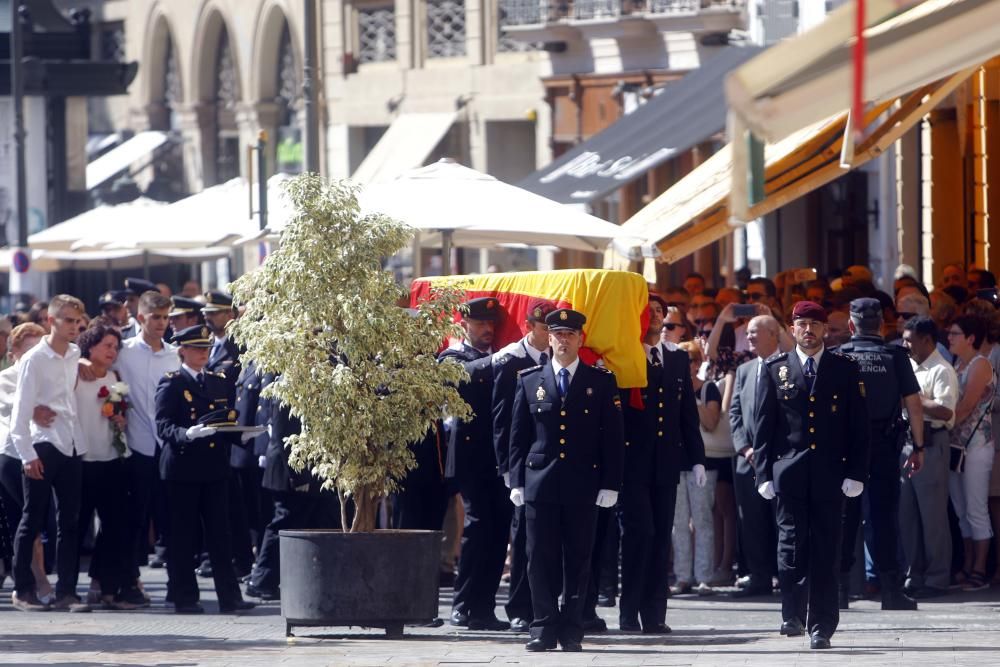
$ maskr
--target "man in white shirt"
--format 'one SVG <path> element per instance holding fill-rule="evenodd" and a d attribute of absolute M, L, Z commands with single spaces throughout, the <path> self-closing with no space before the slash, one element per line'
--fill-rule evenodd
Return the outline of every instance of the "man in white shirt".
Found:
<path fill-rule="evenodd" d="M 948 431 L 954 424 L 954 413 L 959 397 L 959 386 L 956 372 L 937 349 L 937 328 L 931 317 L 918 315 L 906 320 L 903 332 L 903 344 L 909 351 L 920 391 L 924 414 L 924 461 L 919 475 L 903 475 L 900 496 L 899 520 L 901 541 L 909 568 L 904 586 L 907 592 L 919 598 L 934 597 L 948 593 L 952 558 L 952 548 L 948 518 L 950 448 Z M 906 448 L 903 457 L 910 455 Z"/>
<path fill-rule="evenodd" d="M 11 438 L 24 467 L 24 508 L 15 538 L 14 576 L 15 588 L 12 598 L 15 607 L 25 611 L 44 611 L 51 608 L 73 611 L 89 610 L 76 595 L 79 564 L 78 524 L 82 476 L 82 456 L 86 448 L 77 417 L 77 405 L 74 391 L 80 351 L 74 343 L 85 311 L 82 301 L 69 295 L 59 295 L 51 300 L 48 309 L 49 334 L 21 358 L 11 418 Z M 49 503 L 54 490 L 56 498 L 58 537 L 56 552 L 58 578 L 55 601 L 51 607 L 39 601 L 31 568 L 33 544 L 46 522 Z M 56 414 L 47 427 L 31 420 L 37 405 L 45 405 Z"/>
<path fill-rule="evenodd" d="M 137 317 L 141 327 L 139 335 L 124 341 L 114 368 L 130 388 L 130 408 L 126 430 L 127 440 L 132 455 L 126 460 L 130 485 L 129 525 L 132 532 L 129 542 L 134 548 L 135 578 L 139 576 L 138 565 L 146 562 L 149 516 L 154 489 L 159 486 L 157 455 L 159 443 L 155 421 L 155 396 L 158 383 L 166 373 L 177 370 L 181 365 L 176 348 L 163 340 L 171 307 L 171 300 L 158 292 L 147 291 L 140 298 Z M 158 533 L 165 529 L 166 520 L 156 521 Z M 158 553 L 162 561 L 164 553 Z"/>

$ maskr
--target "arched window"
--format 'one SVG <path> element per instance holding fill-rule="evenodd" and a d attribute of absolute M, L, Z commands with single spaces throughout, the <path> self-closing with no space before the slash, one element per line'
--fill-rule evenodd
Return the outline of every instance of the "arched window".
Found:
<path fill-rule="evenodd" d="M 278 51 L 278 62 L 276 87 L 277 95 L 276 102 L 279 108 L 277 134 L 277 172 L 292 174 L 301 173 L 303 168 L 303 135 L 299 112 L 302 106 L 301 81 L 288 25 L 285 21 Z"/>
<path fill-rule="evenodd" d="M 168 36 L 167 40 L 163 85 L 164 96 L 163 101 L 168 128 L 172 130 L 179 129 L 178 120 L 176 110 L 182 99 L 182 86 L 180 68 L 172 41 Z"/>
<path fill-rule="evenodd" d="M 241 96 L 239 79 L 226 28 L 221 28 L 217 52 L 215 84 L 216 156 L 216 182 L 220 183 L 225 182 L 239 175 L 239 135 L 236 120 L 236 108 Z"/>

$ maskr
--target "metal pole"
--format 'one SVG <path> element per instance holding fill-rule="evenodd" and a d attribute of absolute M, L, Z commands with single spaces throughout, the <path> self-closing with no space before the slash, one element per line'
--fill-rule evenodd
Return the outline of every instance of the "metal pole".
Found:
<path fill-rule="evenodd" d="M 268 215 L 267 204 L 267 182 L 266 159 L 266 150 L 267 136 L 266 132 L 262 130 L 258 136 L 257 150 L 258 164 L 259 211 L 259 226 L 262 231 L 267 227 L 267 219 Z"/>
<path fill-rule="evenodd" d="M 305 139 L 304 146 L 305 168 L 307 172 L 319 173 L 319 131 L 314 79 L 315 72 L 317 17 L 315 0 L 304 0 L 304 48 L 302 89 L 305 113 Z"/>
<path fill-rule="evenodd" d="M 14 121 L 13 136 L 15 147 L 15 164 L 14 175 L 16 186 L 15 200 L 17 220 L 15 247 L 26 248 L 28 232 L 27 218 L 25 150 L 25 136 L 23 114 L 23 79 L 22 75 L 23 39 L 19 16 L 20 1 L 11 0 L 10 61 L 11 92 Z M 15 297 L 24 291 L 22 280 L 11 280 L 11 296 Z M 10 276 L 14 276 L 13 266 Z"/>
<path fill-rule="evenodd" d="M 451 274 L 451 261 L 453 234 L 453 230 L 441 230 L 442 240 L 442 260 L 441 275 L 446 276 Z"/>

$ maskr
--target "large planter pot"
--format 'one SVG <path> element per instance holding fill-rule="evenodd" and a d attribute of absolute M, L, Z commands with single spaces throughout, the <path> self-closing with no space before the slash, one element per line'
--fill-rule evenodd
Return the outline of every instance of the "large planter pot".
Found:
<path fill-rule="evenodd" d="M 370 533 L 344 533 L 338 530 L 289 530 L 280 532 L 281 607 L 289 637 L 294 626 L 355 626 L 384 628 L 388 637 L 402 637 L 404 623 L 427 623 L 438 616 L 438 586 L 442 534 L 438 531 L 381 530 Z"/>

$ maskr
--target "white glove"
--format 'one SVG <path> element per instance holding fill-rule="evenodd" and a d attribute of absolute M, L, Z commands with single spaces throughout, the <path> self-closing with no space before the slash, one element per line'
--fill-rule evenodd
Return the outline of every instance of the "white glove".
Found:
<path fill-rule="evenodd" d="M 523 496 L 524 490 L 523 488 L 512 488 L 510 494 L 510 499 L 515 507 L 519 507 L 523 506 L 525 501 Z"/>
<path fill-rule="evenodd" d="M 774 499 L 776 495 L 774 489 L 773 482 L 769 481 L 758 486 L 758 494 L 766 500 Z"/>
<path fill-rule="evenodd" d="M 199 438 L 211 436 L 216 433 L 216 428 L 207 426 L 200 424 L 195 424 L 187 429 L 185 435 L 188 440 L 194 440 Z"/>
<path fill-rule="evenodd" d="M 600 489 L 596 499 L 596 506 L 603 508 L 611 508 L 616 504 L 618 497 L 618 492 L 613 490 Z"/>
<path fill-rule="evenodd" d="M 507 488 L 510 489 L 510 474 L 508 471 L 507 473 L 503 473 L 502 478 L 503 476 L 504 483 Z"/>
<path fill-rule="evenodd" d="M 700 464 L 695 464 L 692 468 L 692 472 L 696 485 L 700 488 L 705 487 L 707 480 L 707 476 L 704 465 Z"/>
<path fill-rule="evenodd" d="M 245 443 L 257 437 L 258 433 L 249 432 L 245 432 L 241 434 L 241 442 Z"/>
<path fill-rule="evenodd" d="M 860 495 L 864 489 L 864 483 L 847 478 L 845 478 L 842 485 L 842 490 L 845 496 L 849 498 L 854 498 Z"/>
<path fill-rule="evenodd" d="M 266 455 L 262 455 L 258 457 L 258 464 L 259 468 L 263 469 L 266 468 Z"/>

